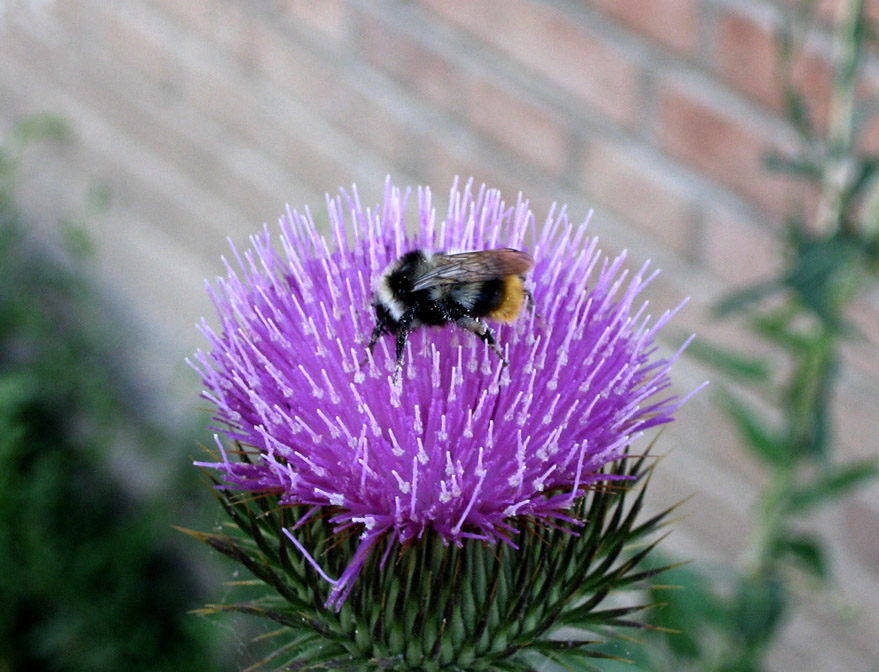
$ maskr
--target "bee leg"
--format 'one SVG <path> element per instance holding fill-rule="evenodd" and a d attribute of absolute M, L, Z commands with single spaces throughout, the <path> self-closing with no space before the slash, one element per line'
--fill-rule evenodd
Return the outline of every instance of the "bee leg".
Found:
<path fill-rule="evenodd" d="M 530 312 L 538 321 L 542 323 L 543 321 L 540 314 L 536 310 L 536 303 L 534 299 L 533 295 L 531 291 L 523 288 L 523 293 L 525 297 L 528 308 Z"/>
<path fill-rule="evenodd" d="M 531 291 L 523 288 L 523 293 L 526 299 L 526 302 L 530 311 L 533 313 L 535 310 L 535 301 L 533 295 Z"/>
<path fill-rule="evenodd" d="M 385 330 L 386 326 L 386 321 L 383 317 L 377 316 L 376 323 L 367 346 L 367 352 L 369 353 L 373 352 L 375 346 L 378 340 Z M 367 355 L 360 361 L 360 366 L 364 366 L 368 359 Z"/>
<path fill-rule="evenodd" d="M 396 361 L 394 376 L 394 381 L 398 378 L 403 365 L 403 358 L 405 350 L 405 346 L 412 329 L 412 324 L 414 317 L 414 311 L 410 310 L 403 314 L 398 323 L 395 351 Z"/>
<path fill-rule="evenodd" d="M 379 319 L 371 335 L 371 337 L 367 346 L 367 351 L 372 352 L 378 340 L 384 331 L 385 327 L 385 323 Z"/>
<path fill-rule="evenodd" d="M 506 367 L 509 363 L 502 352 L 495 339 L 492 331 L 485 323 L 478 319 L 469 316 L 465 316 L 456 320 L 456 324 L 462 328 L 472 332 L 478 336 L 491 347 L 501 360 Z"/>

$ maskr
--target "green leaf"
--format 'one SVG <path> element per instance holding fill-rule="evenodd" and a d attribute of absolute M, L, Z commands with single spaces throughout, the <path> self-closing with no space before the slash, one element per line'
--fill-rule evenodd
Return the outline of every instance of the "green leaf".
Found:
<path fill-rule="evenodd" d="M 783 536 L 778 541 L 776 553 L 779 557 L 785 557 L 793 562 L 800 568 L 824 582 L 828 579 L 830 574 L 828 558 L 819 538 L 813 535 L 797 535 Z"/>
<path fill-rule="evenodd" d="M 860 242 L 841 228 L 828 237 L 813 237 L 801 235 L 792 241 L 793 247 L 792 263 L 787 272 L 783 282 L 803 304 L 832 329 L 837 330 L 844 326 L 840 312 L 852 288 L 853 279 L 857 277 L 860 254 Z"/>
<path fill-rule="evenodd" d="M 11 176 L 15 166 L 15 162 L 6 149 L 0 146 L 0 180 L 7 179 Z"/>
<path fill-rule="evenodd" d="M 771 367 L 766 359 L 746 355 L 694 339 L 687 348 L 687 353 L 702 362 L 716 369 L 721 373 L 740 380 L 754 382 L 764 382 L 770 377 Z"/>
<path fill-rule="evenodd" d="M 68 124 L 60 117 L 51 113 L 42 113 L 29 116 L 17 122 L 13 130 L 13 136 L 20 146 L 26 146 L 36 141 L 47 140 L 64 141 L 70 136 L 70 130 Z"/>
<path fill-rule="evenodd" d="M 771 171 L 784 173 L 793 177 L 811 181 L 821 180 L 822 172 L 822 167 L 818 164 L 810 156 L 800 157 L 795 157 L 789 156 L 776 152 L 771 152 L 763 157 L 763 164 L 766 169 Z"/>
<path fill-rule="evenodd" d="M 656 608 L 652 613 L 652 625 L 665 631 L 661 634 L 669 648 L 677 658 L 687 660 L 698 660 L 705 656 L 704 644 L 708 641 L 705 633 L 723 622 L 724 614 L 719 598 L 714 589 L 714 584 L 699 570 L 691 566 L 670 569 L 663 577 L 663 585 L 654 585 L 651 591 L 651 598 L 666 605 Z"/>
<path fill-rule="evenodd" d="M 779 289 L 779 285 L 778 281 L 773 279 L 765 282 L 758 283 L 740 290 L 728 294 L 712 307 L 712 311 L 715 316 L 719 318 L 743 311 L 747 308 Z"/>
<path fill-rule="evenodd" d="M 808 339 L 796 358 L 794 368 L 785 393 L 783 410 L 786 420 L 791 446 L 800 458 L 826 459 L 831 443 L 832 390 L 837 368 L 834 339 L 819 332 L 816 336 Z"/>
<path fill-rule="evenodd" d="M 751 408 L 728 392 L 720 391 L 720 403 L 732 420 L 744 440 L 746 445 L 756 457 L 767 463 L 780 466 L 787 464 L 790 458 L 790 450 L 783 436 L 766 425 Z"/>
<path fill-rule="evenodd" d="M 750 650 L 764 646 L 774 638 L 777 629 L 788 606 L 788 596 L 784 585 L 778 580 L 771 577 L 767 579 L 759 578 L 743 578 L 739 584 L 733 607 L 737 633 L 743 641 L 741 649 Z"/>
<path fill-rule="evenodd" d="M 848 494 L 856 488 L 864 485 L 879 475 L 879 460 L 864 460 L 834 469 L 823 474 L 810 484 L 799 488 L 792 494 L 789 500 L 789 507 L 792 512 L 802 514 L 825 502 Z"/>
<path fill-rule="evenodd" d="M 857 172 L 854 178 L 849 185 L 842 197 L 841 202 L 852 205 L 861 195 L 862 190 L 870 183 L 879 170 L 879 156 L 871 156 L 858 157 L 857 164 Z"/>
<path fill-rule="evenodd" d="M 792 85 L 786 85 L 784 89 L 785 108 L 787 116 L 799 133 L 801 137 L 808 141 L 815 136 L 815 130 L 812 123 L 807 98 Z M 767 168 L 771 169 L 768 165 Z"/>

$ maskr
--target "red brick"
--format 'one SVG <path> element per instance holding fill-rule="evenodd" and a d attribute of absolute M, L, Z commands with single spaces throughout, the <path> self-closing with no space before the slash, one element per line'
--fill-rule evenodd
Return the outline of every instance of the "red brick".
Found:
<path fill-rule="evenodd" d="M 194 28 L 202 30 L 211 25 L 219 9 L 217 0 L 189 0 L 185 3 L 178 0 L 151 0 L 150 4 L 159 8 L 179 21 L 180 25 L 188 31 Z"/>
<path fill-rule="evenodd" d="M 525 65 L 566 91 L 581 99 L 617 123 L 631 128 L 636 123 L 639 110 L 639 83 L 642 71 L 629 55 L 610 41 L 554 9 L 525 0 L 484 0 L 480 3 L 461 0 L 422 0 L 423 4 L 448 21 L 474 34 L 513 60 Z"/>
<path fill-rule="evenodd" d="M 565 170 L 570 139 L 562 120 L 555 114 L 530 102 L 526 94 L 505 90 L 482 79 L 472 78 L 467 82 L 465 108 L 468 117 L 475 128 L 542 169 L 557 175 Z"/>
<path fill-rule="evenodd" d="M 446 108 L 455 107 L 460 104 L 460 75 L 456 66 L 451 63 L 446 54 L 435 51 L 385 21 L 381 17 L 364 14 L 358 27 L 359 44 L 366 61 L 389 74 L 428 100 Z"/>
<path fill-rule="evenodd" d="M 530 206 L 538 221 L 542 223 L 551 203 L 560 196 L 556 190 L 548 194 L 542 188 L 546 183 L 535 184 L 515 170 L 510 170 L 509 163 L 495 153 L 485 151 L 466 137 L 455 133 L 444 134 L 426 133 L 417 139 L 418 151 L 411 154 L 411 159 L 418 162 L 411 165 L 411 172 L 418 177 L 418 183 L 431 185 L 438 216 L 445 217 L 448 193 L 453 179 L 457 176 L 461 187 L 472 176 L 476 189 L 482 184 L 500 191 L 507 204 L 514 204 L 520 191 L 530 202 Z M 576 214 L 582 218 L 586 211 Z"/>
<path fill-rule="evenodd" d="M 151 0 L 146 4 L 151 10 L 155 8 L 179 24 L 181 29 L 167 37 L 172 40 L 178 38 L 188 41 L 190 47 L 197 42 L 192 38 L 201 38 L 204 42 L 198 42 L 198 49 L 213 49 L 215 53 L 222 52 L 224 59 L 231 59 L 249 67 L 257 64 L 261 46 L 258 41 L 260 26 L 265 23 L 277 23 L 277 19 L 268 19 L 264 14 L 254 11 L 248 4 L 227 2 L 223 0 L 196 0 L 192 2 L 177 2 L 173 0 Z M 203 52 L 188 53 L 179 48 L 173 55 L 178 59 L 210 60 Z"/>
<path fill-rule="evenodd" d="M 348 4 L 345 0 L 321 0 L 317 2 L 310 0 L 286 0 L 280 3 L 283 7 L 282 12 L 286 17 L 302 23 L 306 29 L 313 29 L 337 43 L 341 44 L 350 39 L 352 23 L 351 14 Z"/>
<path fill-rule="evenodd" d="M 761 18 L 725 9 L 719 16 L 719 37 L 717 49 L 717 73 L 726 81 L 742 93 L 778 112 L 782 112 L 784 105 L 784 80 L 782 76 L 780 51 L 776 36 L 777 27 L 769 16 Z M 829 96 L 831 88 L 832 70 L 828 61 L 813 48 L 807 45 L 798 51 L 799 55 L 791 74 L 795 88 L 806 99 L 812 122 L 820 127 L 826 123 Z"/>
<path fill-rule="evenodd" d="M 258 59 L 260 76 L 265 78 L 273 86 L 284 92 L 288 92 L 307 101 L 315 91 L 321 91 L 324 97 L 329 97 L 337 87 L 334 81 L 334 73 L 326 60 L 305 51 L 300 44 L 292 40 L 275 25 L 261 24 L 257 27 L 256 42 L 259 48 Z"/>
<path fill-rule="evenodd" d="M 410 124 L 400 122 L 400 115 L 389 110 L 384 102 L 369 93 L 345 87 L 334 95 L 330 105 L 325 100 L 317 103 L 318 108 L 324 116 L 346 131 L 362 145 L 371 149 L 375 154 L 395 162 L 399 165 L 406 165 L 414 154 L 420 154 L 422 149 L 420 132 Z M 419 152 L 413 152 L 413 147 L 419 147 Z"/>
<path fill-rule="evenodd" d="M 844 514 L 846 538 L 848 549 L 867 567 L 875 574 L 879 574 L 879 511 L 872 508 L 861 502 L 859 498 L 852 498 L 844 503 Z"/>
<path fill-rule="evenodd" d="M 754 222 L 741 212 L 735 212 L 724 206 L 716 205 L 707 210 L 703 224 L 702 262 L 715 274 L 736 288 L 767 279 L 777 272 L 778 266 L 781 262 L 781 243 L 776 232 Z"/>
<path fill-rule="evenodd" d="M 344 71 L 298 45 L 287 40 L 284 34 L 268 26 L 263 26 L 258 41 L 261 46 L 261 61 L 264 65 L 264 75 L 284 92 L 301 101 L 307 101 L 307 105 L 325 120 L 343 129 L 365 147 L 385 158 L 393 158 L 406 165 L 417 143 L 416 135 L 410 125 L 399 123 L 400 111 L 377 91 L 355 86 L 347 80 Z"/>
<path fill-rule="evenodd" d="M 115 54 L 124 54 L 125 60 L 133 65 L 143 74 L 151 79 L 158 81 L 166 80 L 174 68 L 174 62 L 167 50 L 146 31 L 133 28 L 129 25 L 118 20 L 118 13 L 106 13 L 106 31 L 104 35 L 108 41 L 108 49 Z M 90 14 L 93 19 L 100 11 L 92 10 Z"/>
<path fill-rule="evenodd" d="M 876 417 L 877 407 L 876 400 L 879 396 L 879 381 L 875 378 L 867 378 L 869 370 L 859 370 L 857 360 L 846 356 L 843 360 L 842 375 L 837 381 L 839 388 L 835 393 L 832 405 L 834 428 L 832 449 L 838 461 L 877 460 L 876 441 Z M 879 496 L 879 479 L 874 482 Z M 875 359 L 876 345 L 874 340 L 872 349 Z"/>
<path fill-rule="evenodd" d="M 869 301 L 867 296 L 861 296 L 851 303 L 848 318 L 853 326 L 853 332 L 859 335 L 844 342 L 844 354 L 846 361 L 856 368 L 860 375 L 867 376 L 879 381 L 879 357 L 877 357 L 877 348 L 879 348 L 879 307 Z M 875 398 L 870 401 L 875 402 Z"/>
<path fill-rule="evenodd" d="M 753 202 L 778 219 L 788 213 L 788 201 L 795 195 L 801 199 L 806 191 L 801 184 L 793 184 L 790 179 L 766 170 L 762 162 L 769 151 L 775 149 L 789 149 L 793 141 L 790 133 L 785 133 L 783 138 L 777 137 L 781 132 L 778 127 L 766 126 L 764 121 L 740 105 L 726 104 L 718 98 L 721 93 L 713 93 L 712 87 L 703 82 L 683 82 L 669 81 L 659 94 L 659 133 L 662 146 L 668 153 Z"/>
<path fill-rule="evenodd" d="M 879 68 L 870 67 L 863 70 L 865 76 L 861 81 L 858 90 L 858 105 L 864 106 L 870 110 L 874 109 L 876 100 L 879 99 Z M 879 155 L 879 115 L 873 114 L 866 120 L 859 136 L 853 139 L 858 143 L 860 151 Z"/>
<path fill-rule="evenodd" d="M 213 46 L 218 46 L 224 53 L 224 57 L 236 61 L 239 65 L 253 66 L 257 61 L 259 47 L 256 43 L 256 36 L 261 19 L 248 7 L 242 3 L 229 3 L 215 13 L 212 30 L 207 36 Z"/>
<path fill-rule="evenodd" d="M 717 48 L 717 70 L 721 76 L 742 91 L 767 105 L 778 106 L 781 101 L 781 93 L 778 89 L 776 80 L 778 61 L 778 52 L 770 29 L 743 15 L 729 11 L 722 11 L 719 18 L 719 38 Z"/>
<path fill-rule="evenodd" d="M 684 55 L 692 56 L 698 47 L 699 33 L 699 3 L 695 0 L 602 0 L 592 0 L 592 4 L 597 5 L 605 12 L 622 23 L 667 46 Z"/>
<path fill-rule="evenodd" d="M 650 233 L 681 255 L 689 252 L 695 202 L 683 192 L 681 188 L 661 172 L 655 162 L 646 160 L 637 150 L 620 144 L 596 140 L 589 145 L 584 153 L 581 180 L 587 192 L 615 213 L 629 220 L 642 229 Z"/>
<path fill-rule="evenodd" d="M 87 40 L 88 48 L 106 51 L 118 57 L 113 59 L 114 63 L 123 62 L 129 65 L 150 80 L 165 81 L 174 68 L 174 60 L 162 39 L 156 40 L 149 27 L 144 27 L 150 10 L 141 7 L 123 16 L 118 12 L 108 8 L 105 4 L 88 0 L 72 0 L 55 6 L 56 15 L 68 29 Z"/>

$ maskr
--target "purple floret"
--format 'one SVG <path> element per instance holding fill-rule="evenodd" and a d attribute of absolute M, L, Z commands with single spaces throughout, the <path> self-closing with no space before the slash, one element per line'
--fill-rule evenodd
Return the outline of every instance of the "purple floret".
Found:
<path fill-rule="evenodd" d="M 496 190 L 452 187 L 447 219 L 437 223 L 429 189 L 418 189 L 417 220 L 406 219 L 407 196 L 388 182 L 381 209 L 362 208 L 356 189 L 328 201 L 329 236 L 320 235 L 310 213 L 286 212 L 276 241 L 267 229 L 251 238 L 251 246 L 209 290 L 221 323 L 219 331 L 201 323 L 210 347 L 193 358 L 222 432 L 250 454 L 250 464 L 223 450 L 221 462 L 202 465 L 218 469 L 229 488 L 279 494 L 283 505 L 329 508 L 338 532 L 353 526 L 362 534 L 359 551 L 335 584 L 327 604 L 340 605 L 377 540 L 406 542 L 432 529 L 450 544 L 471 538 L 514 544 L 519 518 L 564 519 L 573 499 L 598 482 L 608 481 L 601 467 L 624 456 L 632 439 L 648 428 L 668 422 L 683 401 L 667 393 L 671 361 L 658 356 L 654 337 L 674 311 L 652 321 L 635 299 L 648 281 L 646 265 L 632 277 L 623 267 L 624 255 L 612 260 L 603 257 L 583 225 L 570 224 L 564 209 L 552 212 L 539 228 L 524 199 L 507 208 Z M 508 368 L 476 335 L 451 326 L 415 329 L 408 342 L 402 373 L 396 381 L 393 337 L 385 335 L 368 357 L 365 347 L 376 320 L 371 304 L 373 284 L 388 263 L 412 248 L 449 252 L 509 247 L 530 252 L 537 264 L 525 283 L 534 295 L 535 311 L 524 310 L 514 325 L 490 325 L 510 364 Z M 307 554 L 291 529 L 288 536 Z"/>

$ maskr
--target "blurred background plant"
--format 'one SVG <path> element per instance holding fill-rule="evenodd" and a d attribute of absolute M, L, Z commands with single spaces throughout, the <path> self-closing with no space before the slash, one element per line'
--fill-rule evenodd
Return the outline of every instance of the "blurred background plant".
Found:
<path fill-rule="evenodd" d="M 193 519 L 203 489 L 193 482 L 188 462 L 195 450 L 195 432 L 175 429 L 151 416 L 148 395 L 125 372 L 119 322 L 98 297 L 89 280 L 89 241 L 74 222 L 54 226 L 54 246 L 33 234 L 33 226 L 16 207 L 15 192 L 22 154 L 36 141 L 59 143 L 68 135 L 64 122 L 53 116 L 37 116 L 16 124 L 0 153 L 0 522 L 0 671 L 35 670 L 220 670 L 227 647 L 220 645 L 220 628 L 186 613 L 204 601 L 198 569 L 175 547 L 179 539 L 171 524 Z M 104 195 L 96 190 L 87 216 L 98 216 Z"/>
<path fill-rule="evenodd" d="M 656 630 L 648 646 L 615 650 L 622 657 L 635 658 L 641 669 L 752 672 L 767 669 L 766 656 L 802 599 L 823 596 L 846 617 L 833 593 L 832 549 L 809 525 L 818 512 L 870 482 L 879 474 L 879 458 L 840 462 L 834 454 L 834 394 L 841 372 L 845 340 L 860 337 L 847 318 L 854 299 L 874 285 L 879 257 L 879 156 L 861 151 L 860 135 L 873 110 L 859 98 L 859 71 L 876 37 L 876 25 L 869 20 L 863 0 L 838 2 L 834 36 L 835 63 L 827 124 L 816 123 L 813 105 L 794 83 L 799 51 L 818 3 L 798 2 L 789 22 L 780 32 L 780 79 L 788 118 L 800 141 L 792 153 L 767 156 L 767 169 L 786 173 L 811 185 L 817 202 L 797 205 L 787 220 L 783 259 L 775 276 L 725 296 L 715 307 L 716 318 L 742 320 L 757 341 L 767 344 L 774 354 L 765 357 L 697 343 L 689 350 L 718 370 L 730 383 L 715 393 L 740 437 L 742 447 L 765 473 L 765 485 L 754 508 L 748 544 L 735 566 L 686 565 L 664 573 L 652 591 L 655 602 L 664 604 L 653 613 Z"/>

